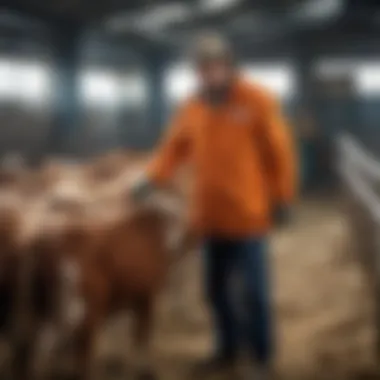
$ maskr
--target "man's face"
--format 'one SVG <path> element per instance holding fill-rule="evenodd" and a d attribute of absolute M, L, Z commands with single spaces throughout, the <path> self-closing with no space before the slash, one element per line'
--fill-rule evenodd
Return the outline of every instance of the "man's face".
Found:
<path fill-rule="evenodd" d="M 217 61 L 203 62 L 198 64 L 197 68 L 197 72 L 202 89 L 203 88 L 207 90 L 217 90 L 226 88 L 230 81 L 232 71 L 230 66 L 227 62 L 221 61 L 215 60 Z"/>

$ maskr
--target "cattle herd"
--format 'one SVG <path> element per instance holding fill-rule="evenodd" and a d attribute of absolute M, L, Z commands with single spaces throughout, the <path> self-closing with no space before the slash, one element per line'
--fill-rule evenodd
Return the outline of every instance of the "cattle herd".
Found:
<path fill-rule="evenodd" d="M 1 375 L 14 380 L 54 378 L 54 365 L 66 354 L 72 356 L 73 368 L 72 374 L 76 379 L 85 380 L 93 378 L 95 340 L 102 325 L 111 314 L 125 310 L 131 311 L 134 322 L 132 336 L 135 373 L 138 379 L 154 379 L 156 374 L 151 362 L 151 347 L 152 323 L 155 316 L 155 300 L 167 277 L 174 256 L 187 250 L 181 243 L 186 229 L 184 208 L 185 190 L 184 181 L 168 190 L 156 194 L 143 203 L 135 204 L 129 197 L 129 186 L 141 175 L 148 156 L 123 152 L 114 152 L 109 155 L 82 163 L 50 159 L 36 168 L 29 168 L 19 159 L 3 159 L 0 168 L 0 318 L 1 338 L 0 353 Z"/>

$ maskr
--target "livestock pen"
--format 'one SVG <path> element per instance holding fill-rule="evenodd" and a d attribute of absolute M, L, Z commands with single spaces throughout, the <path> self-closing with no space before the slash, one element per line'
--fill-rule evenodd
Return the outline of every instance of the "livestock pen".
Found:
<path fill-rule="evenodd" d="M 339 195 L 307 197 L 296 204 L 293 220 L 290 226 L 273 234 L 271 241 L 271 259 L 273 263 L 274 310 L 276 325 L 276 370 L 278 379 L 378 379 L 376 342 L 378 327 L 376 320 L 377 303 L 374 281 L 368 281 L 374 278 L 373 250 L 368 250 L 368 261 L 364 271 L 357 258 L 366 258 L 361 250 L 354 250 L 352 228 L 352 221 L 358 222 L 361 227 L 367 214 L 347 214 L 345 207 L 346 203 Z M 153 343 L 153 359 L 161 379 L 187 379 L 193 363 L 212 350 L 212 328 L 202 289 L 202 253 L 198 249 L 185 256 L 171 271 L 159 300 Z M 67 207 L 76 219 L 81 217 L 77 202 L 82 202 L 79 178 L 86 181 L 89 177 L 92 190 L 101 193 L 106 189 L 107 199 L 115 198 L 97 211 L 98 218 L 111 215 L 110 204 L 121 205 L 115 199 L 120 189 L 120 178 L 124 178 L 123 169 L 136 159 L 118 153 L 93 162 L 101 171 L 94 170 L 90 161 L 87 168 L 89 175 L 74 170 L 79 164 L 59 169 L 55 166 L 49 170 L 58 171 L 52 183 L 58 183 L 54 206 Z M 99 379 L 120 379 L 130 376 L 130 371 L 134 366 L 130 342 L 131 325 L 128 313 L 122 313 L 104 321 L 97 345 L 96 366 Z M 62 374 L 69 363 L 57 361 Z M 138 156 L 139 165 L 146 159 Z M 369 228 L 365 227 L 366 237 L 370 232 Z M 363 232 L 354 227 L 354 232 Z"/>
<path fill-rule="evenodd" d="M 71 375 L 71 370 L 84 365 L 74 348 L 90 338 L 96 342 L 92 380 L 115 380 L 152 377 L 152 372 L 136 371 L 136 364 L 156 369 L 160 380 L 192 380 L 192 365 L 212 352 L 215 330 L 205 292 L 202 241 L 179 252 L 176 242 L 186 229 L 187 204 L 191 194 L 191 174 L 183 172 L 147 206 L 130 201 L 129 185 L 142 173 L 170 123 L 170 114 L 198 90 L 197 68 L 189 63 L 186 46 L 204 29 L 213 28 L 229 41 L 236 55 L 234 67 L 245 80 L 259 86 L 279 100 L 300 154 L 302 191 L 292 208 L 288 226 L 272 230 L 269 239 L 276 348 L 275 367 L 276 379 L 354 380 L 379 379 L 380 331 L 379 249 L 378 162 L 380 107 L 379 0 L 69 0 L 4 0 L 0 6 L 0 378 L 13 380 L 9 372 L 19 371 L 19 380 L 27 380 L 26 352 L 41 354 L 28 362 L 39 376 L 52 369 L 52 380 Z M 150 309 L 150 297 L 157 297 L 157 312 L 141 314 L 155 317 L 153 335 L 134 325 L 133 312 Z M 131 289 L 139 300 L 128 310 L 113 311 L 127 299 Z M 136 335 L 152 343 L 136 356 Z M 83 277 L 94 279 L 83 298 Z M 227 170 L 230 161 L 221 154 L 219 168 Z M 99 316 L 90 322 L 71 328 L 86 316 Z M 225 379 L 239 380 L 236 375 L 224 373 Z M 62 345 L 52 351 L 60 336 Z M 226 138 L 225 151 L 232 151 Z M 204 124 L 194 122 L 195 129 Z M 373 148 L 374 157 L 366 151 Z"/>

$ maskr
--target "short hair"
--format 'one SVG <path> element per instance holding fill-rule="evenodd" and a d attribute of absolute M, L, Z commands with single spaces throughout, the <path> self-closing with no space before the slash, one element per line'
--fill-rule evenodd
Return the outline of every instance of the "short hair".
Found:
<path fill-rule="evenodd" d="M 232 48 L 228 40 L 223 36 L 219 33 L 210 31 L 199 33 L 194 39 L 192 43 L 190 53 L 192 61 L 199 62 L 205 62 L 215 60 L 225 60 L 230 61 L 233 57 Z"/>

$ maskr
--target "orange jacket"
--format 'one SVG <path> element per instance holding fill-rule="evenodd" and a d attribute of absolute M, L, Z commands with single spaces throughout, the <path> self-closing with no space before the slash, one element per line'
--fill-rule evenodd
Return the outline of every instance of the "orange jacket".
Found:
<path fill-rule="evenodd" d="M 218 109 L 197 98 L 190 99 L 178 112 L 163 143 L 149 169 L 149 174 L 152 181 L 160 185 L 170 179 L 180 164 L 190 158 L 194 168 L 194 191 L 192 217 L 196 230 L 202 234 L 214 234 L 230 237 L 265 234 L 271 225 L 271 216 L 274 204 L 288 204 L 294 199 L 296 184 L 296 172 L 295 157 L 291 139 L 279 106 L 273 98 L 261 87 L 247 83 L 239 79 L 234 83 L 229 101 Z"/>

